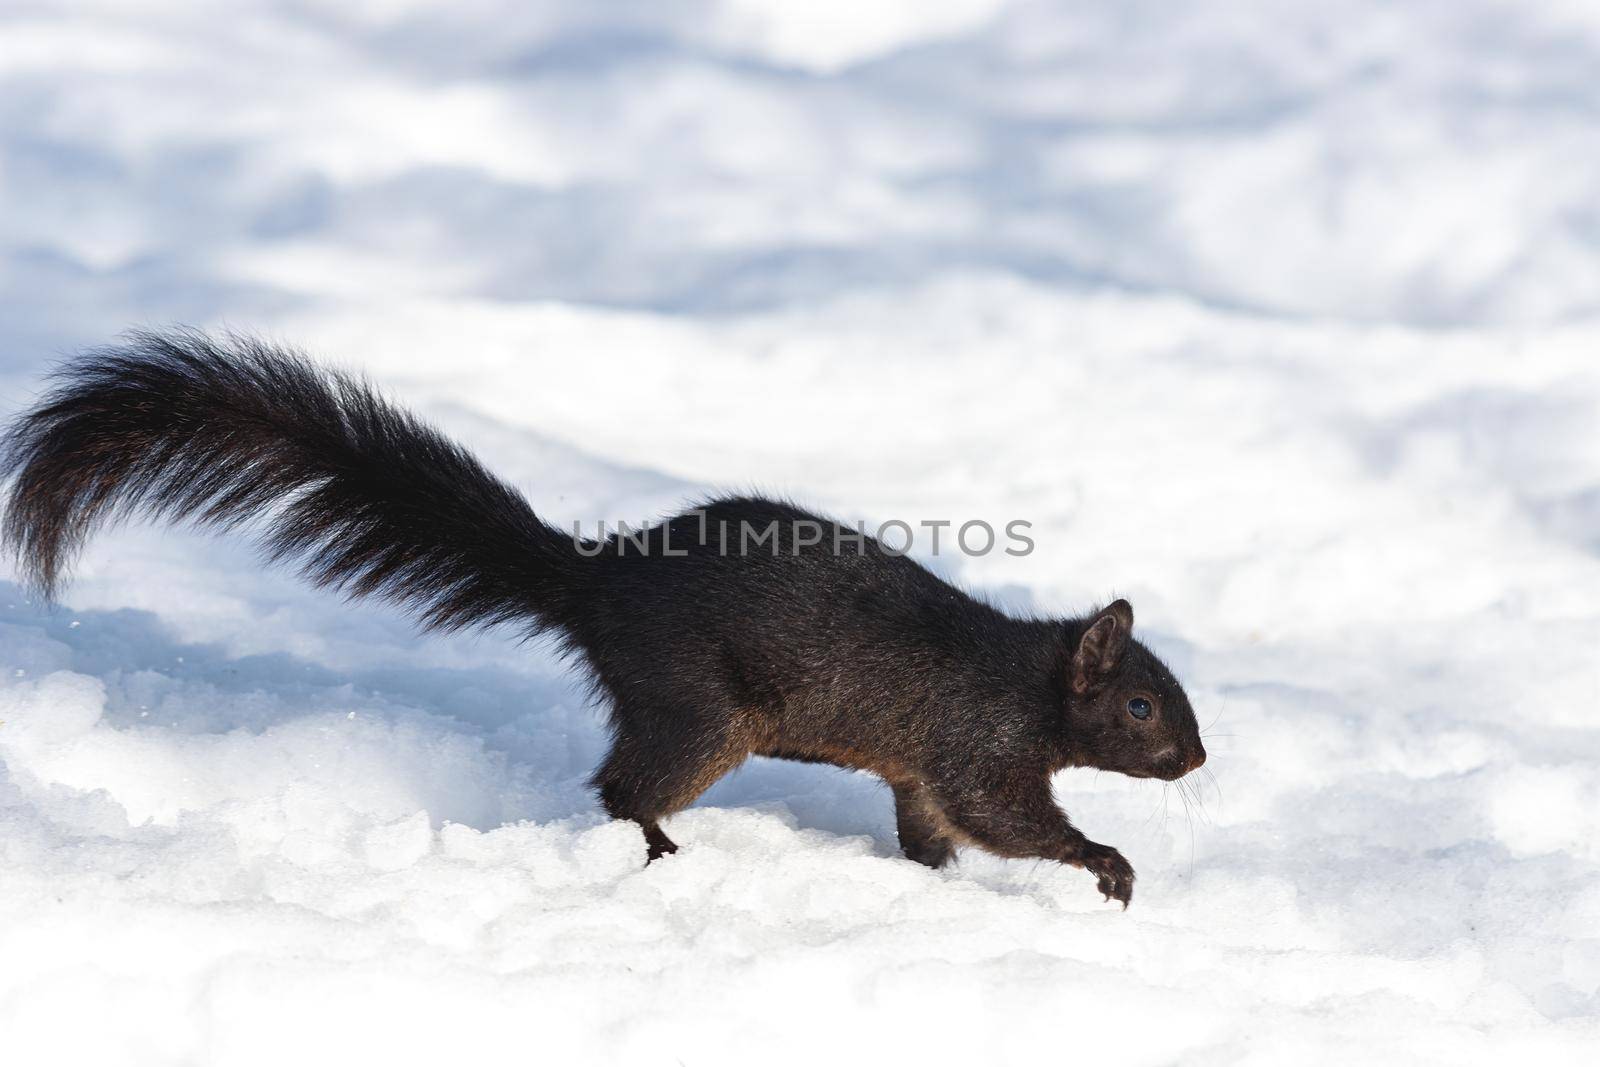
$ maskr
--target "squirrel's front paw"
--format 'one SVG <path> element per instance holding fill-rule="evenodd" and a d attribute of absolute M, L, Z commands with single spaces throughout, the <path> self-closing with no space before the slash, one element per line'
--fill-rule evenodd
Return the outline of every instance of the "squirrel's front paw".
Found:
<path fill-rule="evenodd" d="M 1117 849 L 1090 842 L 1083 848 L 1081 866 L 1098 877 L 1097 885 L 1108 901 L 1114 899 L 1120 901 L 1125 909 L 1130 902 L 1135 875 L 1131 866 Z"/>

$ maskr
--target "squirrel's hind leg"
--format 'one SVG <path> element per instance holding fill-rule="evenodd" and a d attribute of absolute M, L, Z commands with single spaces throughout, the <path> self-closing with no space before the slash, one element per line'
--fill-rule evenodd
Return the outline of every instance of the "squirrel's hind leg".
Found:
<path fill-rule="evenodd" d="M 659 821 L 689 806 L 709 786 L 741 764 L 750 753 L 726 720 L 717 721 L 705 714 L 690 716 L 674 715 L 670 709 L 640 709 L 635 715 L 616 714 L 617 731 L 613 747 L 592 780 L 605 810 L 614 818 L 631 820 L 641 825 L 647 846 L 647 863 L 678 850 L 676 845 L 660 828 Z M 629 729 L 635 723 L 643 729 Z"/>

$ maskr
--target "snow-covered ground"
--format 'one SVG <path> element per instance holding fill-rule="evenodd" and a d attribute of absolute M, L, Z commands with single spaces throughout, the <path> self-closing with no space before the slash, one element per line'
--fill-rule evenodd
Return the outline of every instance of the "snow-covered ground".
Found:
<path fill-rule="evenodd" d="M 1082 771 L 1058 778 L 1059 799 L 1093 838 L 1120 846 L 1140 873 L 1132 909 L 1104 904 L 1083 872 L 971 854 L 938 873 L 897 857 L 888 792 L 868 776 L 756 760 L 669 824 L 683 851 L 646 870 L 638 831 L 606 822 L 582 783 L 604 746 L 600 715 L 550 653 L 494 635 L 421 640 L 392 612 L 340 603 L 258 566 L 249 544 L 139 526 L 102 537 L 55 611 L 0 583 L 0 1053 L 9 1063 L 846 1063 L 881 1053 L 903 1063 L 1582 1062 L 1600 1040 L 1600 7 L 1582 0 L 1284 3 L 530 2 L 8 2 L 0 6 L 0 414 L 28 403 L 54 359 L 131 324 L 181 322 L 256 329 L 361 370 L 468 442 L 561 522 L 644 518 L 716 487 L 777 490 L 849 518 L 1030 520 L 1035 552 L 937 561 L 954 578 L 1018 609 L 1072 611 L 1125 594 L 1213 727 L 1198 794 Z"/>

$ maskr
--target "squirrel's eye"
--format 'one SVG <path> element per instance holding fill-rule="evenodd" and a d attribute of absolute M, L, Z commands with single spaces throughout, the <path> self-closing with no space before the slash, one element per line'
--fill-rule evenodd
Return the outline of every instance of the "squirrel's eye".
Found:
<path fill-rule="evenodd" d="M 1142 698 L 1134 698 L 1129 701 L 1127 707 L 1130 714 L 1137 719 L 1144 720 L 1149 719 L 1152 713 L 1152 706 L 1149 700 Z"/>

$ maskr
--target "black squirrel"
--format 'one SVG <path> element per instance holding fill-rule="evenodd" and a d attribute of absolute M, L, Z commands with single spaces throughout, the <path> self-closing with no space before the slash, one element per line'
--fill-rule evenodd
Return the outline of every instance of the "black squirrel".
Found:
<path fill-rule="evenodd" d="M 650 861 L 677 849 L 658 824 L 753 754 L 838 765 L 877 773 L 893 788 L 899 841 L 907 857 L 938 868 L 964 843 L 1007 857 L 1041 857 L 1088 869 L 1107 898 L 1129 903 L 1135 874 L 1118 850 L 1086 839 L 1051 798 L 1051 774 L 1072 765 L 1173 780 L 1202 765 L 1206 757 L 1191 704 L 1170 670 L 1132 635 L 1133 611 L 1123 599 L 1083 618 L 1015 619 L 949 585 L 903 554 L 787 503 L 742 496 L 719 499 L 631 535 L 584 541 L 539 519 L 521 495 L 485 470 L 472 455 L 356 378 L 324 371 L 295 351 L 246 337 L 181 330 L 131 333 L 121 345 L 91 350 L 57 371 L 56 388 L 21 416 L 4 439 L 0 475 L 12 478 L 1 536 L 28 580 L 48 599 L 56 593 L 75 554 L 99 522 L 139 512 L 226 529 L 258 521 L 271 559 L 295 561 L 314 584 L 395 602 L 430 630 L 508 623 L 530 635 L 550 631 L 583 663 L 609 706 L 613 746 L 592 780 L 607 813 L 641 825 Z M 775 526 L 776 538 L 747 551 L 707 532 Z"/>

